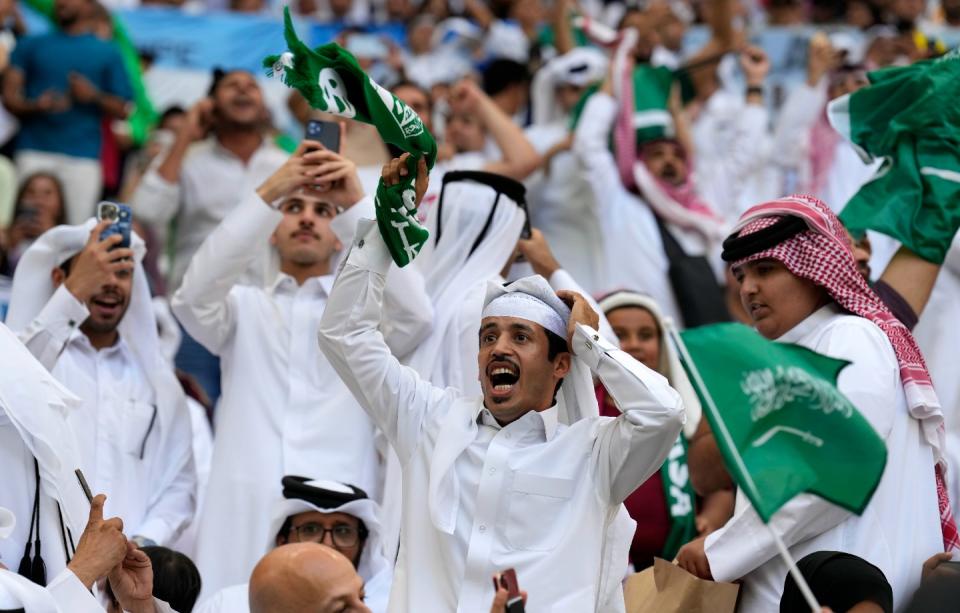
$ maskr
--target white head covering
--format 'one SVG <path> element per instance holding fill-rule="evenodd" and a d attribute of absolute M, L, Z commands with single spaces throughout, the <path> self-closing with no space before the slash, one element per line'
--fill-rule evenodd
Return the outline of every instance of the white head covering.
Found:
<path fill-rule="evenodd" d="M 321 507 L 306 500 L 297 498 L 284 498 L 274 506 L 265 552 L 276 548 L 275 539 L 286 520 L 290 517 L 301 513 L 315 511 L 323 513 L 344 513 L 356 517 L 362 521 L 368 532 L 361 555 L 357 572 L 365 581 L 369 581 L 385 570 L 389 570 L 391 566 L 383 553 L 381 526 L 379 520 L 380 510 L 377 504 L 369 498 L 354 500 L 337 506 Z M 340 482 L 329 480 L 305 481 L 304 485 L 350 495 L 353 491 L 350 487 Z"/>
<path fill-rule="evenodd" d="M 524 223 L 524 213 L 517 204 L 502 193 L 484 238 L 471 255 L 470 250 L 483 231 L 491 212 L 495 192 L 489 187 L 467 182 L 449 183 L 443 194 L 443 216 L 439 242 L 435 243 L 439 206 L 431 207 L 426 223 L 432 237 L 414 262 L 424 274 L 426 289 L 435 310 L 433 331 L 411 356 L 407 363 L 433 384 L 440 387 L 453 386 L 468 395 L 479 395 L 477 356 L 479 323 L 487 280 L 499 278 L 499 274 L 517 245 Z"/>
<path fill-rule="evenodd" d="M 167 437 L 171 430 L 170 424 L 176 416 L 188 419 L 184 395 L 171 367 L 166 361 L 160 349 L 156 318 L 154 314 L 146 274 L 141 263 L 146 251 L 146 244 L 137 234 L 131 232 L 131 247 L 134 253 L 135 265 L 132 291 L 128 308 L 118 328 L 121 337 L 131 350 L 156 394 L 160 437 Z M 6 323 L 15 333 L 24 330 L 39 314 L 55 292 L 51 276 L 52 270 L 81 251 L 97 221 L 92 218 L 84 224 L 74 226 L 64 225 L 58 226 L 41 235 L 23 255 L 15 272 L 11 297 Z"/>
<path fill-rule="evenodd" d="M 563 326 L 561 337 L 566 339 L 566 328 L 571 311 L 542 276 L 535 275 L 520 279 L 506 286 L 496 281 L 488 281 L 483 316 L 509 316 L 527 319 L 548 329 L 556 324 L 554 317 L 558 317 Z M 572 353 L 571 368 L 564 380 L 558 398 L 559 422 L 569 425 L 583 418 L 599 416 L 599 409 L 594 391 L 591 372 L 588 365 Z M 507 296 L 514 293 L 526 294 L 522 300 Z M 535 302 L 540 302 L 537 306 L 531 307 Z"/>
<path fill-rule="evenodd" d="M 702 410 L 699 400 L 689 379 L 680 362 L 676 347 L 668 339 L 670 330 L 676 330 L 672 318 L 664 316 L 657 303 L 651 296 L 629 291 L 618 291 L 608 295 L 598 302 L 605 315 L 618 308 L 631 307 L 643 308 L 651 314 L 659 329 L 659 362 L 657 370 L 681 396 L 686 415 L 686 421 L 684 425 L 684 434 L 689 439 L 693 436 L 701 418 Z"/>
<path fill-rule="evenodd" d="M 606 55 L 598 49 L 587 47 L 577 47 L 560 56 L 552 59 L 541 67 L 534 76 L 531 88 L 532 108 L 532 124 L 546 124 L 561 120 L 566 116 L 556 97 L 555 89 L 558 85 L 565 84 L 581 87 L 586 87 L 603 79 L 606 73 L 608 62 Z"/>

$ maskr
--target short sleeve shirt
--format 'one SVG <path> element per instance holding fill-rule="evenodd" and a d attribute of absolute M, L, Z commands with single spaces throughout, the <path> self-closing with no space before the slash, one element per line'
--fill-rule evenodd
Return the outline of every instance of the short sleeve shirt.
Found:
<path fill-rule="evenodd" d="M 33 100 L 48 90 L 69 98 L 69 75 L 76 72 L 89 80 L 99 91 L 129 100 L 131 96 L 131 87 L 120 52 L 114 44 L 100 39 L 91 34 L 68 35 L 58 31 L 20 38 L 10 62 L 24 73 L 26 98 Z M 33 115 L 23 119 L 17 143 L 17 150 L 32 150 L 88 158 L 99 158 L 102 139 L 101 126 L 104 112 L 95 103 L 81 104 L 74 101 L 66 112 Z"/>

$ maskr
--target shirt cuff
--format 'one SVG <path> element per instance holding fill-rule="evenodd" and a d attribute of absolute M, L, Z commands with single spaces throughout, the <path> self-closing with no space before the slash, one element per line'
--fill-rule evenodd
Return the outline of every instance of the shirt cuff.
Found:
<path fill-rule="evenodd" d="M 389 251 L 382 238 L 376 221 L 368 219 L 361 219 L 357 225 L 354 243 L 345 263 L 360 269 L 376 273 L 382 276 L 386 275 L 393 261 Z"/>
<path fill-rule="evenodd" d="M 342 243 L 346 244 L 352 242 L 355 230 L 359 221 L 363 219 L 374 219 L 376 214 L 373 198 L 370 196 L 365 196 L 352 206 L 335 216 L 330 222 L 331 228 Z"/>
<path fill-rule="evenodd" d="M 37 318 L 40 327 L 53 331 L 63 326 L 65 335 L 69 335 L 72 331 L 80 326 L 89 316 L 89 311 L 86 305 L 74 296 L 67 288 L 65 284 L 61 284 L 47 303 Z"/>
<path fill-rule="evenodd" d="M 614 346 L 601 336 L 598 331 L 589 326 L 577 323 L 573 339 L 573 345 L 570 349 L 576 356 L 582 360 L 595 372 L 599 366 L 601 360 L 610 351 L 617 350 Z"/>
<path fill-rule="evenodd" d="M 82 612 L 103 610 L 97 600 L 69 568 L 64 568 L 47 586 L 47 590 L 51 594 L 61 610 Z"/>
<path fill-rule="evenodd" d="M 254 191 L 241 201 L 234 211 L 229 214 L 230 225 L 239 236 L 251 235 L 262 232 L 268 227 L 271 234 L 282 219 L 283 213 L 271 203 L 266 202 L 257 192 Z"/>
<path fill-rule="evenodd" d="M 551 275 L 548 281 L 551 286 L 555 291 L 566 290 L 579 292 L 580 290 L 573 278 L 567 271 L 562 268 L 558 268 Z"/>

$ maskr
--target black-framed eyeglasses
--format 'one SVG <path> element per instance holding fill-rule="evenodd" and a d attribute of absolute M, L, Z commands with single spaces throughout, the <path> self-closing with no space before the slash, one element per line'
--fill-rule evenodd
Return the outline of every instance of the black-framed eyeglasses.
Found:
<path fill-rule="evenodd" d="M 435 244 L 439 243 L 442 232 L 442 209 L 444 201 L 444 194 L 447 184 L 455 182 L 472 182 L 487 186 L 496 191 L 496 197 L 484 226 L 472 245 L 468 255 L 472 254 L 478 247 L 488 232 L 493 220 L 501 195 L 505 195 L 517 204 L 524 214 L 524 222 L 521 238 L 529 239 L 531 235 L 531 229 L 528 209 L 526 201 L 526 189 L 523 184 L 513 179 L 499 174 L 482 171 L 450 171 L 444 174 L 442 182 L 441 194 L 437 205 L 437 226 L 435 232 Z"/>
<path fill-rule="evenodd" d="M 321 543 L 325 538 L 327 533 L 330 533 L 333 544 L 338 547 L 345 548 L 356 546 L 362 538 L 366 537 L 366 530 L 364 526 L 357 527 L 347 524 L 337 524 L 330 528 L 326 528 L 319 523 L 309 522 L 299 526 L 292 526 L 291 531 L 297 533 L 299 542 L 312 542 Z"/>

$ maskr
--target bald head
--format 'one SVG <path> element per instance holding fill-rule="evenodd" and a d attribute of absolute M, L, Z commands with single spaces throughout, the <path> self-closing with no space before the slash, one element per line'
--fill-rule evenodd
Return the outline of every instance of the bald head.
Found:
<path fill-rule="evenodd" d="M 337 611 L 369 613 L 369 609 L 363 604 L 363 582 L 348 559 L 336 550 L 316 543 L 294 543 L 277 547 L 261 559 L 252 573 L 249 588 L 250 613 L 322 613 Z"/>

